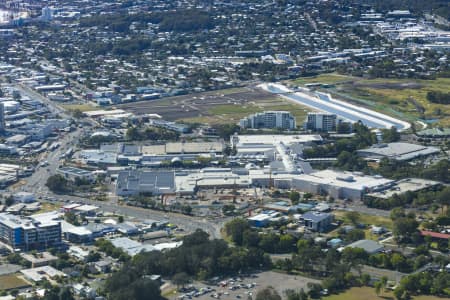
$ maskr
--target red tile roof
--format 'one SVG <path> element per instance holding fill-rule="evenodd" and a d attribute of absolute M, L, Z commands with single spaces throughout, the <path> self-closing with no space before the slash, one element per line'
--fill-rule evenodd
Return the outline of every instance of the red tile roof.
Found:
<path fill-rule="evenodd" d="M 450 239 L 450 234 L 445 234 L 437 232 L 427 231 L 422 230 L 421 233 L 422 236 L 430 236 L 434 238 L 445 239 Z"/>

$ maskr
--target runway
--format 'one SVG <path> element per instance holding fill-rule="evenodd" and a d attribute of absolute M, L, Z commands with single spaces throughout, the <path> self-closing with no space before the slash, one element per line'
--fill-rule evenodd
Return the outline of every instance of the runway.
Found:
<path fill-rule="evenodd" d="M 331 95 L 319 92 L 297 92 L 292 90 L 281 84 L 261 84 L 261 88 L 272 93 L 277 94 L 287 99 L 319 111 L 335 114 L 353 123 L 360 121 L 367 126 L 371 128 L 388 129 L 395 127 L 400 131 L 407 130 L 411 126 L 409 123 L 372 110 L 345 102 L 340 100 L 334 99 Z"/>

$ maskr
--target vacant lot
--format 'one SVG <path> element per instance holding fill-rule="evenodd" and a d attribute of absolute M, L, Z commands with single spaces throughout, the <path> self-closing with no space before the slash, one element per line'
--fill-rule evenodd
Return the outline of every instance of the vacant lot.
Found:
<path fill-rule="evenodd" d="M 65 109 L 71 111 L 80 110 L 78 111 L 84 112 L 96 110 L 102 109 L 102 108 L 89 104 L 64 104 L 60 106 L 64 108 Z"/>
<path fill-rule="evenodd" d="M 302 78 L 292 81 L 292 83 L 302 85 L 309 83 L 314 83 L 333 84 L 328 88 L 319 88 L 340 98 L 347 101 L 362 105 L 367 107 L 407 121 L 415 121 L 422 119 L 431 123 L 437 121 L 439 125 L 450 126 L 450 106 L 448 105 L 430 103 L 426 98 L 427 92 L 434 91 L 449 92 L 450 78 L 440 78 L 433 80 L 397 79 L 364 79 L 356 77 L 337 75 L 339 74 L 326 74 L 318 76 Z"/>
<path fill-rule="evenodd" d="M 358 222 L 361 223 L 371 225 L 382 226 L 388 229 L 392 229 L 392 221 L 389 217 L 377 216 L 367 214 L 359 213 L 359 218 Z M 333 212 L 335 215 L 337 220 L 338 219 L 343 220 L 345 223 L 350 224 L 350 222 L 346 217 L 346 213 L 349 213 L 346 211 L 340 211 L 338 210 Z"/>
<path fill-rule="evenodd" d="M 61 205 L 55 203 L 43 202 L 42 203 L 40 209 L 37 213 L 44 213 L 52 211 L 57 210 L 59 209 Z"/>
<path fill-rule="evenodd" d="M 307 285 L 309 282 L 314 283 L 320 283 L 320 281 L 318 280 L 300 276 L 291 275 L 270 271 L 268 272 L 261 273 L 255 281 L 258 285 L 255 291 L 257 291 L 268 286 L 272 286 L 282 295 L 285 290 L 289 289 L 298 290 L 302 288 L 307 291 Z"/>
<path fill-rule="evenodd" d="M 361 300 L 359 299 L 370 300 L 390 299 L 394 300 L 395 298 L 391 292 L 380 293 L 380 297 L 376 295 L 374 288 L 366 287 L 354 287 L 341 294 L 329 296 L 321 299 L 326 300 Z M 441 298 L 434 296 L 416 296 L 411 298 L 414 300 L 440 300 L 445 298 Z"/>
<path fill-rule="evenodd" d="M 20 278 L 15 275 L 2 275 L 4 276 L 0 276 L 0 290 L 8 290 L 12 289 L 21 288 L 29 286 L 27 282 Z"/>
<path fill-rule="evenodd" d="M 236 88 L 211 92 L 193 94 L 167 98 L 157 100 L 125 104 L 118 107 L 132 112 L 138 115 L 155 113 L 161 115 L 164 119 L 172 121 L 181 121 L 187 123 L 223 124 L 236 123 L 242 118 L 250 114 L 267 110 L 286 110 L 291 112 L 296 117 L 298 125 L 303 122 L 309 109 L 299 105 L 289 102 L 270 93 L 254 88 Z"/>

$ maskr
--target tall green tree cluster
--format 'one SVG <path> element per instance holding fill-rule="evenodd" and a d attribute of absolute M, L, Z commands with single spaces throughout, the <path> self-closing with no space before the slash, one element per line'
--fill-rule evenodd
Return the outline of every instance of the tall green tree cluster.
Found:
<path fill-rule="evenodd" d="M 158 298 L 148 298 L 148 295 L 154 295 L 158 291 L 149 283 L 148 275 L 158 274 L 164 276 L 172 277 L 176 275 L 177 278 L 183 274 L 183 278 L 202 279 L 203 280 L 213 276 L 235 273 L 239 271 L 246 271 L 257 268 L 265 268 L 271 265 L 270 258 L 265 255 L 263 251 L 257 249 L 250 251 L 248 249 L 240 247 L 229 247 L 225 241 L 221 240 L 209 240 L 208 234 L 198 229 L 197 231 L 183 238 L 183 243 L 180 247 L 162 253 L 157 251 L 141 253 L 133 257 L 130 261 L 126 262 L 119 272 L 114 273 L 106 282 L 105 286 L 105 290 L 110 299 L 134 299 L 138 300 L 151 299 L 160 299 Z M 149 285 L 152 290 L 142 294 L 139 289 Z"/>
<path fill-rule="evenodd" d="M 391 213 L 391 218 L 393 222 L 393 234 L 395 239 L 400 243 L 407 243 L 416 242 L 420 240 L 420 236 L 418 230 L 419 224 L 415 217 L 415 214 L 411 213 L 407 213 L 401 208 L 394 208 Z"/>
<path fill-rule="evenodd" d="M 225 232 L 237 246 L 244 246 L 251 249 L 256 248 L 268 253 L 289 253 L 296 250 L 295 249 L 296 238 L 288 234 L 279 234 L 271 232 L 269 233 L 260 233 L 249 226 L 248 221 L 242 218 L 237 218 L 225 224 Z"/>

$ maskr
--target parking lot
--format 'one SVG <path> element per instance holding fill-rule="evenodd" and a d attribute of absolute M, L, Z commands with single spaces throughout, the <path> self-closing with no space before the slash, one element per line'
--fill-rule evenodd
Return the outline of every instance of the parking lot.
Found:
<path fill-rule="evenodd" d="M 290 275 L 269 271 L 267 272 L 258 273 L 248 276 L 240 276 L 230 277 L 222 279 L 218 279 L 216 284 L 207 284 L 195 282 L 190 287 L 192 288 L 172 296 L 170 299 L 193 299 L 193 298 L 202 300 L 211 299 L 246 299 L 250 296 L 256 295 L 259 290 L 269 286 L 273 286 L 281 296 L 285 290 L 290 289 L 298 290 L 302 288 L 306 291 L 308 282 L 319 283 L 320 281 L 300 276 Z"/>

